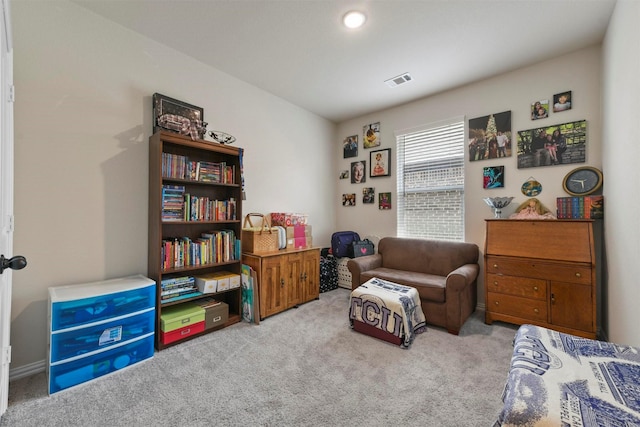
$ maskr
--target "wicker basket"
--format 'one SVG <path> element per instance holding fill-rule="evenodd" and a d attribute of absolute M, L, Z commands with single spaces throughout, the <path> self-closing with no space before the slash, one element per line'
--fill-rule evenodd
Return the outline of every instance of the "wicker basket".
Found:
<path fill-rule="evenodd" d="M 278 251 L 278 233 L 273 231 L 270 225 L 268 218 L 264 215 L 257 213 L 250 213 L 245 216 L 242 232 L 242 248 L 243 252 L 257 253 L 262 253 Z M 261 226 L 254 226 L 251 220 L 251 217 L 261 217 Z"/>

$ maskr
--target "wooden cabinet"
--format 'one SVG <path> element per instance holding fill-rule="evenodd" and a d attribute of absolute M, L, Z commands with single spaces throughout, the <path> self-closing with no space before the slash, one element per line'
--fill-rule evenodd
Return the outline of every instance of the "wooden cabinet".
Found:
<path fill-rule="evenodd" d="M 156 311 L 156 347 L 160 350 L 172 344 L 163 344 L 160 338 L 162 311 L 167 307 L 196 301 L 211 297 L 228 304 L 228 319 L 224 326 L 239 322 L 241 318 L 241 287 L 227 289 L 220 292 L 203 294 L 187 293 L 169 300 L 163 287 L 169 280 L 224 271 L 241 275 L 241 254 L 237 240 L 241 239 L 242 197 L 239 148 L 190 138 L 162 130 L 149 138 L 149 219 L 148 276 L 157 282 Z M 177 188 L 184 192 L 184 204 L 180 205 L 180 196 L 175 196 L 173 200 L 168 200 L 167 191 Z M 188 336 L 192 338 L 212 331 L 213 329 Z"/>
<path fill-rule="evenodd" d="M 257 254 L 247 253 L 243 254 L 243 263 L 253 268 L 257 272 L 260 319 L 262 319 L 303 303 L 319 298 L 319 273 L 320 253 L 318 248 L 310 248 L 308 249 L 293 249 L 264 254 Z"/>
<path fill-rule="evenodd" d="M 597 332 L 598 277 L 597 272 L 599 241 L 599 231 L 594 220 L 486 220 L 485 258 L 485 293 L 486 309 L 485 322 L 490 325 L 495 320 L 518 324 L 529 323 L 589 338 L 596 338 Z"/>

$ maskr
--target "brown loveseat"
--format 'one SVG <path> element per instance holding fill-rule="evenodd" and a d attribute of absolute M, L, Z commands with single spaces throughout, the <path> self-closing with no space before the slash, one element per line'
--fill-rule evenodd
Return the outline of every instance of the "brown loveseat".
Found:
<path fill-rule="evenodd" d="M 477 285 L 476 281 L 479 271 L 479 250 L 477 245 L 470 243 L 443 241 L 409 238 L 387 237 L 381 239 L 378 245 L 378 253 L 348 260 L 347 266 L 352 275 L 352 290 L 374 277 L 417 288 L 423 309 L 428 324 L 443 327 L 450 333 L 457 335 L 467 318 L 474 312 L 477 301 Z"/>

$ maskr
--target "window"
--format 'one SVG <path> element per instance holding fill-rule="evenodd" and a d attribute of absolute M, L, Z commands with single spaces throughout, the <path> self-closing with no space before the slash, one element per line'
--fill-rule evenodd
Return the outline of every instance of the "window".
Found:
<path fill-rule="evenodd" d="M 464 241 L 464 117 L 454 119 L 396 133 L 397 151 L 397 233 L 399 237 L 415 237 L 441 240 Z"/>

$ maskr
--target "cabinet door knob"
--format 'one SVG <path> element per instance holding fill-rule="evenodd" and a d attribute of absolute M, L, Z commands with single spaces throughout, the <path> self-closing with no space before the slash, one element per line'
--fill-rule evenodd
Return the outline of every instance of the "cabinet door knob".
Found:
<path fill-rule="evenodd" d="M 284 278 L 281 278 L 281 287 L 284 287 L 285 283 L 285 282 Z"/>
<path fill-rule="evenodd" d="M 497 301 L 495 301 L 495 305 L 498 306 L 499 304 L 499 302 Z"/>
<path fill-rule="evenodd" d="M 498 268 L 498 266 L 499 265 L 495 264 L 494 263 L 493 268 Z"/>
<path fill-rule="evenodd" d="M 555 303 L 555 298 L 554 294 L 551 294 L 551 302 L 554 303 Z"/>
<path fill-rule="evenodd" d="M 535 308 L 534 311 L 536 314 L 539 313 L 539 309 L 537 308 Z"/>
<path fill-rule="evenodd" d="M 575 276 L 579 278 L 581 277 L 581 273 L 577 272 L 576 272 Z"/>
<path fill-rule="evenodd" d="M 497 281 L 496 281 L 494 281 L 494 285 L 496 285 L 497 287 L 498 283 Z"/>
<path fill-rule="evenodd" d="M 538 287 L 536 285 L 535 287 L 534 285 L 533 290 L 537 292 L 538 291 Z"/>

